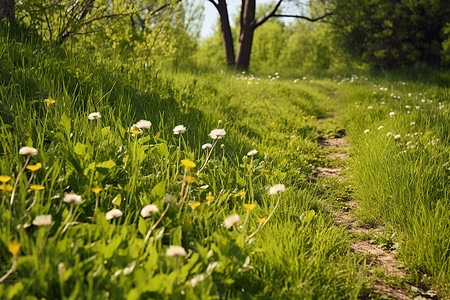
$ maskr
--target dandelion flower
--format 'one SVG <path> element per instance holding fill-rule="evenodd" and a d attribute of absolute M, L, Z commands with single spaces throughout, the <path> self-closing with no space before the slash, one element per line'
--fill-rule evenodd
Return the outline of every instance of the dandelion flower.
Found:
<path fill-rule="evenodd" d="M 363 131 L 365 132 L 363 133 L 366 133 L 371 132 L 369 131 L 371 130 L 367 129 Z"/>
<path fill-rule="evenodd" d="M 0 178 L 0 182 L 5 183 L 6 183 L 12 178 L 9 176 L 5 175 L 1 175 Z"/>
<path fill-rule="evenodd" d="M 108 211 L 106 215 L 106 219 L 108 220 L 112 220 L 111 219 L 119 217 L 123 215 L 122 211 L 118 209 L 113 209 L 109 211 Z"/>
<path fill-rule="evenodd" d="M 196 164 L 190 160 L 188 159 L 184 159 L 180 161 L 182 162 L 181 163 L 184 165 L 186 169 L 191 169 L 196 167 Z"/>
<path fill-rule="evenodd" d="M 185 181 L 186 179 L 186 182 L 190 183 L 194 183 L 195 182 L 195 178 L 192 176 L 186 176 Z"/>
<path fill-rule="evenodd" d="M 186 127 L 182 125 L 178 125 L 174 127 L 173 130 L 173 134 L 180 134 L 185 132 L 186 131 Z"/>
<path fill-rule="evenodd" d="M 255 203 L 251 204 L 244 203 L 243 205 L 246 210 L 250 212 L 255 208 L 256 208 L 256 204 Z"/>
<path fill-rule="evenodd" d="M 149 129 L 151 127 L 152 123 L 150 121 L 146 120 L 142 120 L 138 121 L 135 125 L 138 129 Z"/>
<path fill-rule="evenodd" d="M 21 246 L 19 242 L 15 241 L 11 241 L 8 245 L 8 249 L 11 254 L 13 254 L 13 256 L 17 256 L 17 254 L 18 254 L 20 250 L 20 246 Z"/>
<path fill-rule="evenodd" d="M 222 137 L 226 135 L 226 133 L 224 129 L 215 129 L 211 131 L 209 135 L 212 139 L 221 139 Z"/>
<path fill-rule="evenodd" d="M 36 149 L 32 147 L 23 147 L 19 150 L 19 154 L 22 155 L 29 155 L 33 156 L 37 155 L 37 149 Z"/>
<path fill-rule="evenodd" d="M 383 126 L 379 126 L 378 129 L 379 130 L 383 129 L 385 127 Z"/>
<path fill-rule="evenodd" d="M 368 106 L 367 109 L 373 109 L 373 106 Z"/>
<path fill-rule="evenodd" d="M 89 114 L 88 117 L 89 120 L 92 120 L 101 118 L 101 114 L 99 112 L 96 112 Z"/>
<path fill-rule="evenodd" d="M 40 163 L 38 163 L 34 165 L 29 165 L 26 167 L 27 169 L 32 171 L 33 172 L 39 170 L 42 166 L 42 164 Z"/>
<path fill-rule="evenodd" d="M 258 218 L 258 222 L 259 224 L 263 224 L 267 219 L 268 218 Z"/>
<path fill-rule="evenodd" d="M 80 204 L 82 203 L 82 199 L 81 196 L 73 193 L 68 193 L 70 194 L 65 194 L 63 201 L 70 204 Z"/>
<path fill-rule="evenodd" d="M 153 204 L 151 204 L 143 207 L 141 211 L 141 216 L 144 218 L 148 217 L 153 214 L 159 212 L 159 210 L 157 206 Z"/>
<path fill-rule="evenodd" d="M 395 112 L 391 112 L 390 111 L 389 116 L 393 117 L 395 114 Z"/>
<path fill-rule="evenodd" d="M 40 216 L 36 216 L 32 223 L 33 225 L 38 226 L 47 226 L 52 224 L 52 215 L 38 215 Z"/>
<path fill-rule="evenodd" d="M 163 197 L 163 201 L 166 203 L 171 204 L 175 204 L 177 202 L 177 198 L 175 196 L 168 194 L 167 194 Z"/>
<path fill-rule="evenodd" d="M 400 134 L 397 135 L 396 136 L 395 134 L 394 139 L 398 139 L 402 137 L 401 136 Z"/>
<path fill-rule="evenodd" d="M 205 149 L 210 148 L 208 149 L 212 148 L 212 144 L 208 143 L 202 145 L 202 149 Z"/>
<path fill-rule="evenodd" d="M 44 186 L 40 185 L 30 185 L 30 186 L 29 188 L 33 190 L 44 190 L 45 188 Z"/>
<path fill-rule="evenodd" d="M 94 192 L 95 194 L 99 194 L 102 190 L 103 192 L 103 188 L 99 187 L 94 187 L 96 188 L 92 188 L 92 192 Z"/>
<path fill-rule="evenodd" d="M 166 254 L 166 256 L 170 257 L 179 256 L 186 256 L 187 252 L 186 251 L 183 247 L 179 246 L 171 246 L 167 249 Z"/>
<path fill-rule="evenodd" d="M 411 126 L 415 125 L 416 123 L 415 122 L 411 122 L 410 125 Z"/>
<path fill-rule="evenodd" d="M 187 204 L 189 205 L 189 208 L 190 206 L 192 210 L 194 210 L 198 207 L 200 206 L 200 202 L 195 202 Z"/>
<path fill-rule="evenodd" d="M 259 152 L 255 149 L 252 150 L 247 153 L 247 156 L 253 156 Z"/>
<path fill-rule="evenodd" d="M 209 196 L 206 196 L 206 200 L 209 202 L 213 201 L 215 198 L 215 197 L 211 195 L 207 195 Z"/>
<path fill-rule="evenodd" d="M 8 185 L 3 184 L 1 185 L 0 186 L 0 190 L 11 191 L 13 190 L 13 187 L 11 185 L 7 184 Z"/>
<path fill-rule="evenodd" d="M 278 193 L 280 192 L 284 192 L 285 190 L 285 186 L 282 184 L 277 184 L 273 186 L 269 189 L 269 195 L 273 195 Z"/>
<path fill-rule="evenodd" d="M 48 98 L 46 99 L 44 99 L 44 101 L 47 105 L 54 104 L 56 101 L 54 99 Z"/>
<path fill-rule="evenodd" d="M 143 132 L 139 129 L 130 129 L 130 132 L 135 135 L 141 134 Z"/>
<path fill-rule="evenodd" d="M 234 225 L 238 223 L 240 220 L 240 216 L 238 214 L 234 214 L 229 216 L 225 219 L 223 224 L 224 224 L 225 227 L 230 228 Z"/>

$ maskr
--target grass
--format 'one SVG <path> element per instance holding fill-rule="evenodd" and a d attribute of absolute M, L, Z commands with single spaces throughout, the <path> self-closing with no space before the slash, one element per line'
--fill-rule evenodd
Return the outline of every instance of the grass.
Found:
<path fill-rule="evenodd" d="M 77 45 L 58 47 L 44 43 L 33 35 L 12 35 L 4 32 L 0 37 L 0 89 L 1 145 L 0 174 L 12 177 L 3 187 L 0 214 L 0 262 L 5 273 L 16 263 L 11 274 L 0 287 L 0 298 L 176 298 L 245 298 L 354 299 L 367 294 L 368 273 L 363 259 L 350 253 L 351 236 L 342 228 L 334 225 L 330 207 L 323 199 L 357 197 L 365 220 L 383 222 L 399 232 L 400 254 L 418 283 L 422 274 L 431 275 L 432 283 L 445 292 L 448 281 L 448 219 L 448 89 L 428 83 L 398 82 L 390 78 L 378 79 L 389 91 L 382 91 L 370 81 L 354 77 L 338 82 L 330 79 L 298 80 L 224 72 L 205 73 L 167 69 L 161 65 L 123 59 L 110 52 L 90 53 Z M 328 191 L 320 179 L 315 185 L 310 179 L 315 165 L 328 166 L 334 163 L 322 157 L 324 152 L 317 143 L 317 137 L 334 137 L 342 135 L 343 123 L 349 135 L 351 160 L 349 172 L 353 178 L 351 191 L 330 180 Z M 27 160 L 18 150 L 30 145 L 39 151 L 29 162 L 43 167 L 32 174 L 28 169 L 19 176 Z M 150 120 L 153 126 L 136 135 L 129 131 L 138 120 Z M 62 201 L 67 193 L 76 193 L 84 200 L 79 206 Z M 39 226 L 32 223 L 40 215 L 52 215 L 51 225 Z M 172 257 L 166 253 L 172 246 L 181 246 L 186 252 L 186 256 Z M 145 218 L 141 217 L 141 209 L 151 203 L 160 210 Z M 284 184 L 287 191 L 270 196 L 268 190 L 276 184 Z M 208 134 L 219 127 L 227 132 L 221 139 L 213 140 Z M 224 219 L 239 214 L 240 221 L 226 229 Z M 12 206 L 7 185 L 18 181 Z M 105 218 L 112 209 L 119 209 L 123 215 L 112 219 Z M 248 238 L 273 211 L 273 215 L 252 239 Z M 173 135 L 173 127 L 183 124 L 187 132 Z M 196 165 L 192 170 L 184 167 L 182 159 L 188 159 Z M 89 121 L 88 114 L 100 111 L 101 118 Z M 40 184 L 46 188 L 40 191 L 30 190 L 30 184 Z M 434 101 L 421 104 L 419 94 Z M 249 213 L 242 204 L 257 204 Z M 215 145 L 213 149 L 201 148 L 206 142 Z M 340 119 L 333 118 L 335 110 L 340 110 Z M 414 107 L 408 115 L 404 105 Z M 247 155 L 253 148 L 258 151 L 254 156 Z M 394 101 L 390 93 L 402 96 Z M 16 251 L 14 241 L 20 243 L 20 250 Z M 97 194 L 92 189 L 97 187 L 103 189 Z M 56 101 L 47 105 L 44 98 Z"/>
<path fill-rule="evenodd" d="M 113 56 L 104 59 L 42 43 L 32 37 L 20 37 L 4 34 L 0 48 L 1 138 L 1 173 L 12 177 L 10 184 L 19 178 L 13 204 L 10 204 L 11 191 L 2 191 L 0 250 L 4 272 L 17 262 L 12 274 L 0 287 L 2 298 L 34 297 L 39 298 L 138 298 L 142 297 L 171 298 L 282 298 L 286 297 L 336 299 L 356 298 L 364 284 L 363 265 L 348 251 L 349 237 L 342 228 L 333 226 L 331 217 L 319 200 L 318 188 L 307 181 L 319 151 L 315 133 L 315 118 L 327 116 L 325 100 L 329 91 L 319 87 L 280 80 L 252 79 L 224 74 L 173 73 L 132 62 L 124 62 Z M 43 165 L 32 177 L 29 169 L 20 174 L 27 158 L 17 154 L 23 146 L 33 146 L 38 152 L 29 163 Z M 214 141 L 207 135 L 214 128 L 224 128 L 227 134 L 218 141 L 204 169 L 198 174 L 208 155 L 201 145 Z M 250 243 L 246 238 L 259 227 L 258 218 L 267 218 L 280 199 L 280 204 L 271 218 Z M 151 121 L 152 126 L 134 137 L 129 128 L 140 119 Z M 182 246 L 188 254 L 177 258 L 167 256 L 166 252 L 171 245 Z M 157 205 L 159 212 L 145 219 L 140 216 L 141 209 L 148 204 Z M 80 195 L 83 201 L 80 205 L 71 205 L 61 200 L 69 193 Z M 225 218 L 237 213 L 242 221 L 228 229 L 223 226 Z M 278 183 L 284 184 L 287 191 L 279 195 L 268 195 L 268 188 Z M 51 225 L 36 226 L 36 216 L 51 215 Z M 243 203 L 257 203 L 244 228 L 243 221 L 247 214 Z M 197 164 L 193 170 L 186 170 L 180 161 L 186 158 Z M 113 209 L 119 209 L 123 215 L 107 221 L 106 216 Z M 187 128 L 185 133 L 174 135 L 172 129 L 181 123 Z M 9 251 L 13 241 L 20 243 L 20 252 Z M 29 182 L 46 188 L 37 192 L 30 190 Z M 173 194 L 177 202 L 169 206 L 164 199 Z M 91 112 L 100 112 L 101 118 L 93 120 L 87 118 Z M 194 177 L 195 183 L 185 184 L 185 173 Z M 259 150 L 256 155 L 247 158 L 247 153 L 253 149 Z M 97 187 L 104 189 L 97 194 L 92 189 Z M 47 105 L 44 98 L 56 101 Z M 215 197 L 210 203 L 206 196 Z"/>

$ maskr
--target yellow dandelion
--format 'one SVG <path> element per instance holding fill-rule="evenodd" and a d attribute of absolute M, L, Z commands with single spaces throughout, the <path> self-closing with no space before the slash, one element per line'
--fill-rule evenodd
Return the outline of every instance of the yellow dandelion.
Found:
<path fill-rule="evenodd" d="M 17 254 L 18 254 L 20 250 L 20 246 L 21 246 L 19 242 L 16 241 L 12 241 L 8 244 L 8 248 L 9 252 L 15 256 L 17 256 Z"/>
<path fill-rule="evenodd" d="M 246 193 L 245 191 L 242 191 L 237 194 L 240 195 L 243 199 L 245 197 Z"/>
<path fill-rule="evenodd" d="M 306 116 L 302 116 L 303 119 L 307 119 L 307 117 Z"/>
<path fill-rule="evenodd" d="M 38 163 L 34 165 L 28 165 L 26 168 L 31 171 L 34 172 L 40 169 L 41 167 L 42 169 L 42 164 L 40 163 Z"/>
<path fill-rule="evenodd" d="M 186 169 L 191 169 L 196 167 L 196 164 L 190 160 L 188 159 L 184 159 L 180 161 L 182 162 L 181 163 L 184 165 Z"/>
<path fill-rule="evenodd" d="M 195 178 L 191 176 L 186 176 L 186 182 L 190 183 L 194 183 L 195 182 Z"/>
<path fill-rule="evenodd" d="M 12 191 L 13 189 L 13 187 L 11 185 L 7 184 L 3 184 L 1 185 L 0 186 L 0 190 L 8 191 Z"/>
<path fill-rule="evenodd" d="M 92 192 L 94 192 L 95 194 L 99 194 L 102 190 L 103 192 L 103 188 L 99 187 L 94 187 L 96 188 L 92 188 Z"/>
<path fill-rule="evenodd" d="M 310 116 L 311 119 L 314 119 L 316 117 L 314 116 Z"/>
<path fill-rule="evenodd" d="M 243 205 L 246 210 L 250 212 L 255 208 L 256 208 L 256 204 L 255 203 L 251 204 L 248 204 L 244 203 Z"/>
<path fill-rule="evenodd" d="M 44 186 L 40 185 L 30 185 L 29 189 L 30 187 L 30 189 L 38 191 L 39 190 L 44 190 L 45 188 Z"/>
<path fill-rule="evenodd" d="M 132 129 L 131 128 L 130 132 L 136 135 L 143 133 L 139 130 L 133 129 Z"/>
<path fill-rule="evenodd" d="M 189 205 L 189 208 L 190 206 L 192 210 L 195 210 L 199 205 L 200 207 L 200 202 L 195 202 L 187 204 Z"/>
<path fill-rule="evenodd" d="M 258 223 L 263 224 L 266 220 L 266 218 L 258 218 Z"/>
<path fill-rule="evenodd" d="M 54 104 L 56 101 L 54 99 L 48 98 L 46 99 L 44 99 L 44 101 L 47 105 Z"/>
<path fill-rule="evenodd" d="M 210 202 L 214 200 L 215 198 L 215 197 L 211 195 L 207 195 L 209 196 L 206 196 L 206 200 Z"/>
<path fill-rule="evenodd" d="M 0 182 L 5 183 L 6 183 L 12 178 L 9 176 L 5 175 L 1 175 L 0 178 Z"/>

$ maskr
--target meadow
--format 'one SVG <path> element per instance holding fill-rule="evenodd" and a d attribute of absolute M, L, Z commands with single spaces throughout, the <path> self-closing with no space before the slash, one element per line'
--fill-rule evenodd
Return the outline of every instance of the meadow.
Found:
<path fill-rule="evenodd" d="M 357 213 L 364 224 L 385 224 L 393 234 L 389 238 L 400 245 L 396 251 L 409 275 L 399 284 L 434 288 L 445 298 L 450 281 L 449 134 L 448 73 L 436 74 L 435 80 L 386 74 L 376 76 L 343 74 L 320 78 L 305 74 L 285 75 L 281 72 L 255 75 L 224 70 L 204 73 L 171 68 L 137 59 L 123 60 L 113 52 L 90 53 L 44 43 L 34 36 L 14 36 L 6 34 L 0 38 L 1 200 L 0 212 L 1 298 L 118 299 L 160 298 L 165 299 L 273 298 L 316 299 L 354 299 L 369 294 L 375 277 L 365 256 L 351 253 L 350 246 L 355 237 L 335 222 L 332 211 L 337 199 L 323 180 L 311 180 L 316 167 L 329 165 L 317 138 L 340 137 L 343 128 L 350 145 L 350 157 L 346 185 L 334 182 L 338 189 L 348 188 L 360 206 Z"/>

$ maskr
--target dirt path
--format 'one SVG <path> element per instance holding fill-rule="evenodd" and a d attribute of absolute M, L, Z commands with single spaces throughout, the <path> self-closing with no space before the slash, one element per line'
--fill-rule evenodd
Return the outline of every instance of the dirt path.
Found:
<path fill-rule="evenodd" d="M 334 209 L 335 221 L 336 225 L 345 227 L 354 237 L 351 249 L 352 253 L 363 255 L 368 263 L 370 270 L 369 272 L 374 278 L 371 292 L 359 299 L 371 299 L 375 298 L 390 299 L 412 299 L 409 295 L 408 291 L 405 287 L 387 283 L 385 278 L 394 278 L 394 282 L 402 282 L 406 276 L 406 272 L 401 267 L 401 262 L 397 260 L 392 252 L 381 247 L 381 245 L 377 245 L 373 237 L 384 235 L 384 228 L 380 226 L 372 227 L 366 225 L 362 225 L 354 214 L 354 212 L 358 207 L 358 203 L 354 200 L 350 198 L 341 204 L 344 204 L 339 208 Z M 324 159 L 331 162 L 329 167 L 316 167 L 315 174 L 316 177 L 334 178 L 340 184 L 345 184 L 346 179 L 344 174 L 346 169 L 346 161 L 348 158 L 348 145 L 345 138 L 339 138 L 321 139 L 318 141 L 324 150 Z M 418 295 L 417 299 L 428 299 L 422 297 Z"/>

